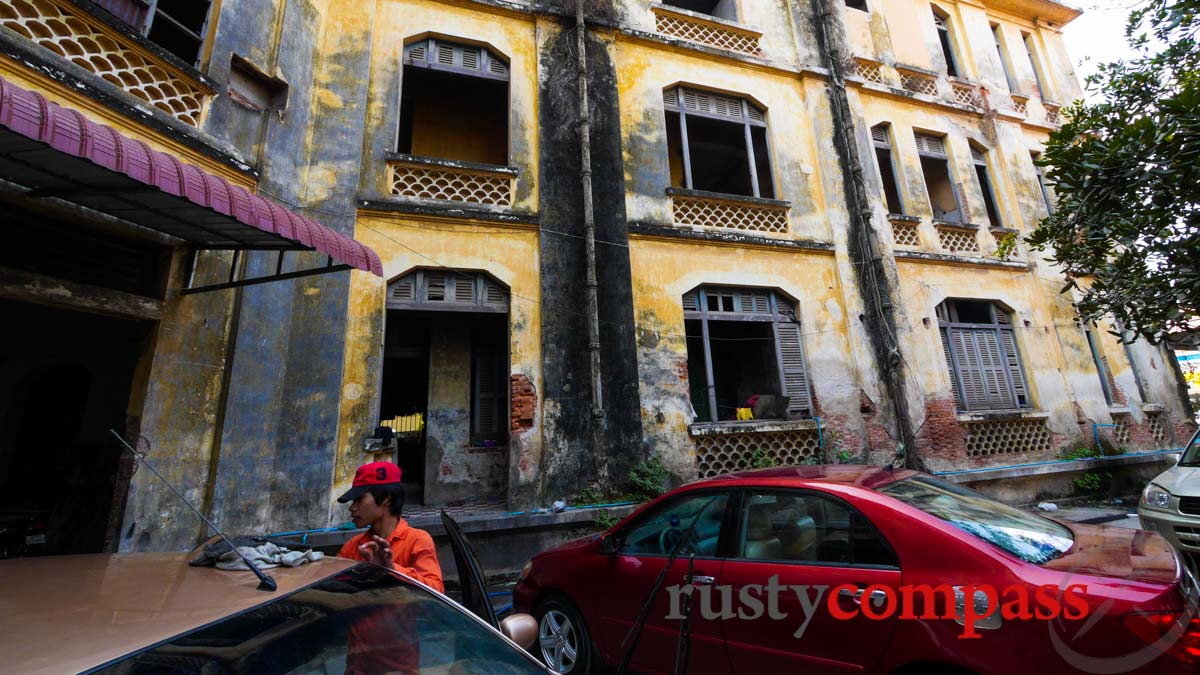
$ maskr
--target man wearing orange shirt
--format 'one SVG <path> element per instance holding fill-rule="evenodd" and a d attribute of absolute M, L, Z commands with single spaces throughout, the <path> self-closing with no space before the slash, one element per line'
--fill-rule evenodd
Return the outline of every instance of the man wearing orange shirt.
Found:
<path fill-rule="evenodd" d="M 432 538 L 427 532 L 409 526 L 400 515 L 404 497 L 400 468 L 393 463 L 380 461 L 358 467 L 351 489 L 336 500 L 340 503 L 350 503 L 350 514 L 356 527 L 369 527 L 368 531 L 351 538 L 339 551 L 339 557 L 375 563 L 406 575 L 440 592 L 444 592 L 442 573 Z"/>

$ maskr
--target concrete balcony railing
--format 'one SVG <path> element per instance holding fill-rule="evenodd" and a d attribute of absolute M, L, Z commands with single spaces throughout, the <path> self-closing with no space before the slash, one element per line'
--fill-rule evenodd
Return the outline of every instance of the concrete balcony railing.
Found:
<path fill-rule="evenodd" d="M 518 173 L 516 169 L 494 165 L 430 158 L 401 154 L 393 154 L 388 156 L 388 168 L 393 195 L 400 197 L 468 203 L 504 207 L 511 207 L 513 200 L 514 182 Z"/>
<path fill-rule="evenodd" d="M 760 57 L 761 52 L 759 43 L 762 33 L 753 29 L 725 20 L 654 3 L 651 7 L 655 17 L 656 31 L 660 34 L 711 47 Z"/>
<path fill-rule="evenodd" d="M 911 93 L 934 97 L 939 95 L 936 75 L 916 69 L 900 66 L 896 68 L 902 88 Z"/>
<path fill-rule="evenodd" d="M 891 224 L 894 246 L 901 247 L 917 248 L 921 247 L 921 238 L 919 232 L 921 219 L 918 217 L 899 214 L 888 214 L 887 218 Z"/>
<path fill-rule="evenodd" d="M 940 246 L 946 253 L 960 255 L 964 254 L 971 255 L 979 255 L 981 251 L 978 240 L 978 226 L 966 223 L 953 222 L 934 219 L 933 223 L 937 232 Z"/>
<path fill-rule="evenodd" d="M 1014 94 L 1011 94 L 1012 107 L 1013 112 L 1020 116 L 1024 116 L 1028 115 L 1028 108 L 1027 106 L 1029 97 L 1021 94 Z"/>
<path fill-rule="evenodd" d="M 981 97 L 979 91 L 979 87 L 973 83 L 956 79 L 950 80 L 950 90 L 951 98 L 953 102 L 961 105 L 973 107 L 981 107 Z"/>
<path fill-rule="evenodd" d="M 724 230 L 772 234 L 786 234 L 789 230 L 788 214 L 791 202 L 768 199 L 714 193 L 678 188 L 668 188 L 667 193 L 671 201 L 674 224 L 679 227 L 698 228 L 714 228 Z"/>
<path fill-rule="evenodd" d="M 214 90 L 193 73 L 157 53 L 132 32 L 120 30 L 68 0 L 0 0 L 0 26 L 49 51 L 189 125 L 198 128 L 207 102 Z"/>
<path fill-rule="evenodd" d="M 778 465 L 794 465 L 823 462 L 822 434 L 819 423 L 815 420 L 789 421 L 766 421 L 701 423 L 689 425 L 689 433 L 696 447 L 696 469 L 698 478 L 709 478 L 732 472 L 752 469 L 756 453 L 770 458 Z"/>

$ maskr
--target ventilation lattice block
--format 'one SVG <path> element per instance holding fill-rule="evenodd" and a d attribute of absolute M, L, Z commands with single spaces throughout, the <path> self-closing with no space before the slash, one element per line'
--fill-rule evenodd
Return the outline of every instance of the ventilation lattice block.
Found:
<path fill-rule="evenodd" d="M 1034 452 L 1047 452 L 1051 450 L 1051 436 L 1044 419 L 1012 419 L 963 423 L 967 455 L 972 458 L 982 458 Z"/>
<path fill-rule="evenodd" d="M 821 457 L 820 439 L 816 430 L 789 430 L 785 431 L 740 433 L 698 436 L 694 438 L 696 445 L 697 476 L 702 479 L 752 468 L 751 463 L 756 452 L 761 451 L 780 465 L 794 465 L 810 462 Z"/>

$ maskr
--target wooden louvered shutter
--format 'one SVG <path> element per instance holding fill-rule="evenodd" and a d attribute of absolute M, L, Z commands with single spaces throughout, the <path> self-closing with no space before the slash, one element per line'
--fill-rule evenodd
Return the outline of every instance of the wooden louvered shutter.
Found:
<path fill-rule="evenodd" d="M 500 431 L 500 423 L 505 400 L 504 393 L 500 387 L 499 366 L 499 350 L 494 347 L 480 347 L 475 350 L 475 381 L 473 421 L 474 434 L 484 438 L 494 436 Z"/>
<path fill-rule="evenodd" d="M 940 334 L 942 347 L 951 381 L 951 388 L 956 407 L 956 409 L 961 410 L 965 409 L 963 398 L 960 392 L 960 388 L 954 360 L 951 353 L 950 341 L 948 335 L 949 328 L 940 328 Z"/>
<path fill-rule="evenodd" d="M 787 411 L 789 419 L 811 416 L 811 401 L 810 388 L 805 365 L 800 324 L 782 314 L 780 320 L 775 323 L 777 344 L 783 371 L 781 379 L 783 383 L 784 395 L 790 398 Z"/>
<path fill-rule="evenodd" d="M 970 330 L 974 335 L 976 346 L 980 355 L 980 362 L 987 398 L 985 406 L 988 409 L 1011 409 L 1016 407 L 1012 388 L 1009 384 L 1005 356 L 1001 348 L 998 331 L 989 329 Z"/>
<path fill-rule="evenodd" d="M 689 291 L 683 295 L 683 308 L 685 312 L 696 312 L 700 311 L 699 304 L 698 293 L 695 291 Z"/>
<path fill-rule="evenodd" d="M 1020 407 L 1027 407 L 1029 403 L 1028 391 L 1016 344 L 1015 336 L 1011 330 L 999 330 L 1005 360 L 1005 364 L 1011 376 L 1016 404 Z"/>
<path fill-rule="evenodd" d="M 973 331 L 962 329 L 953 329 L 951 333 L 951 344 L 956 362 L 962 389 L 962 402 L 965 410 L 988 409 L 988 394 L 979 353 L 977 351 Z"/>

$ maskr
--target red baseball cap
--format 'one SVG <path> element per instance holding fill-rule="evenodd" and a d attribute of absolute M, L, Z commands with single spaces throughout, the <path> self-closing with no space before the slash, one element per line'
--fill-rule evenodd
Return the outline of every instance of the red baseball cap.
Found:
<path fill-rule="evenodd" d="M 350 490 L 349 490 L 336 500 L 340 503 L 346 503 L 356 499 L 368 491 L 370 487 L 377 486 L 397 484 L 401 483 L 401 470 L 395 463 L 384 461 L 379 461 L 361 465 L 357 470 Z"/>

